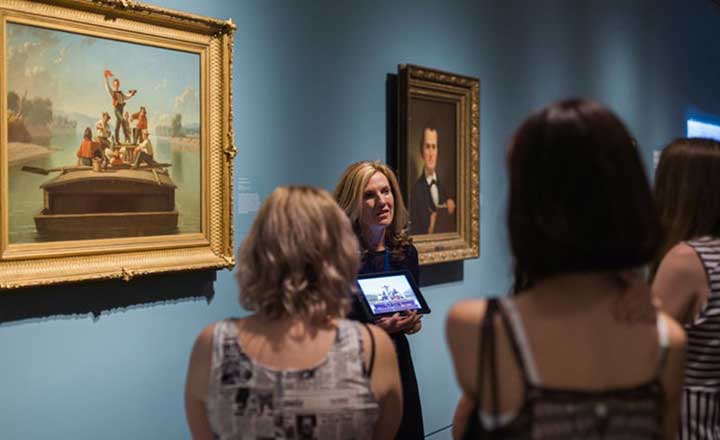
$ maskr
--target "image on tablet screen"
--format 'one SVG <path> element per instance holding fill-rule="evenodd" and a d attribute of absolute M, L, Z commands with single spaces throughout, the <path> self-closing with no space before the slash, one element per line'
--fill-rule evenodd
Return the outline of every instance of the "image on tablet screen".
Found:
<path fill-rule="evenodd" d="M 417 299 L 407 279 L 404 275 L 395 275 L 393 276 L 363 279 L 357 281 L 370 307 L 371 311 L 374 315 L 420 309 L 421 305 Z"/>

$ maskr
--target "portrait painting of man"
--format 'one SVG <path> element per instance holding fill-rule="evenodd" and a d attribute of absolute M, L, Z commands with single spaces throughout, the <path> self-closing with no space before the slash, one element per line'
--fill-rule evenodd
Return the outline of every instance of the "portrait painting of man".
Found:
<path fill-rule="evenodd" d="M 411 64 L 400 64 L 398 68 L 397 85 L 397 149 L 391 144 L 388 150 L 390 163 L 397 169 L 399 181 L 409 217 L 408 229 L 418 250 L 420 266 L 477 257 L 479 253 L 480 212 L 479 199 L 480 175 L 479 132 L 479 79 L 468 76 Z"/>
<path fill-rule="evenodd" d="M 408 176 L 410 224 L 410 233 L 415 235 L 457 232 L 456 215 L 456 152 L 455 105 L 452 103 L 434 100 L 416 98 L 411 101 L 411 122 L 410 145 L 417 145 L 416 149 L 408 154 L 410 163 Z"/>

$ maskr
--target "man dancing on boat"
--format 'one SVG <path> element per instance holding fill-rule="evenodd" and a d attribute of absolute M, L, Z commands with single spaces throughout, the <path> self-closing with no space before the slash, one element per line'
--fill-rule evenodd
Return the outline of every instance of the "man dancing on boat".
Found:
<path fill-rule="evenodd" d="M 130 138 L 129 129 L 125 124 L 124 109 L 127 101 L 131 99 L 137 92 L 137 90 L 129 90 L 127 94 L 120 90 L 120 81 L 110 70 L 106 69 L 104 72 L 106 90 L 112 100 L 112 104 L 115 114 L 116 119 L 115 130 L 115 141 L 119 143 L 119 131 L 122 128 L 126 140 Z M 112 89 L 110 85 L 110 77 L 114 78 L 112 82 Z"/>

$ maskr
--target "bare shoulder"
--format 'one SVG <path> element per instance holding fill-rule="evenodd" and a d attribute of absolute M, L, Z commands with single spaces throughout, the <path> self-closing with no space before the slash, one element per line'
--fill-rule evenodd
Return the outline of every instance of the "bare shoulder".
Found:
<path fill-rule="evenodd" d="M 446 322 L 446 336 L 455 371 L 456 377 L 461 388 L 467 393 L 473 395 L 477 387 L 476 383 L 477 369 L 477 356 L 479 345 L 479 337 L 480 327 L 486 312 L 488 303 L 486 299 L 462 300 L 452 306 L 448 314 Z"/>
<path fill-rule="evenodd" d="M 195 345 L 197 347 L 208 347 L 212 345 L 213 338 L 215 329 L 217 323 L 213 323 L 203 328 L 196 338 Z"/>
<path fill-rule="evenodd" d="M 484 299 L 474 299 L 470 300 L 463 300 L 458 302 L 453 305 L 448 313 L 448 324 L 455 323 L 469 323 L 467 322 L 476 323 L 484 316 L 487 305 L 487 301 Z"/>
<path fill-rule="evenodd" d="M 394 347 L 392 341 L 389 336 L 384 330 L 377 326 L 372 324 L 367 324 L 367 328 L 372 335 L 375 341 L 378 350 Z M 368 332 L 363 331 L 363 336 Z"/>
<path fill-rule="evenodd" d="M 197 401 L 204 401 L 207 392 L 209 381 L 209 374 L 212 355 L 212 351 L 213 337 L 216 324 L 214 323 L 205 327 L 197 336 L 190 355 L 186 381 L 186 398 L 193 399 Z"/>
<path fill-rule="evenodd" d="M 487 308 L 487 299 L 473 299 L 471 300 L 463 300 L 456 303 L 452 306 L 448 313 L 446 321 L 446 333 L 451 345 L 455 339 L 464 339 L 465 336 L 469 336 L 468 330 L 472 328 L 477 328 L 484 316 Z M 475 335 L 476 331 L 471 333 Z"/>
<path fill-rule="evenodd" d="M 659 266 L 653 284 L 653 290 L 659 290 L 656 293 L 668 295 L 675 295 L 677 291 L 692 293 L 696 293 L 706 287 L 707 283 L 707 278 L 704 266 L 695 250 L 685 243 L 679 243 L 666 253 Z"/>
<path fill-rule="evenodd" d="M 381 364 L 385 362 L 384 359 L 390 356 L 394 356 L 395 350 L 394 345 L 389 335 L 381 328 L 372 324 L 360 324 L 358 326 L 361 336 L 365 365 L 369 366 L 373 356 L 372 352 L 374 349 L 375 355 L 375 362 Z"/>
<path fill-rule="evenodd" d="M 661 300 L 663 310 L 667 312 L 678 321 L 685 323 L 690 322 L 705 302 L 709 293 L 709 288 L 707 275 L 700 257 L 692 247 L 681 242 L 668 251 L 661 261 L 652 284 L 652 292 L 655 297 Z"/>
<path fill-rule="evenodd" d="M 384 330 L 377 326 L 368 324 L 360 326 L 363 340 L 365 366 L 372 370 L 371 377 L 373 393 L 379 398 L 383 399 L 393 392 L 399 393 L 401 388 L 397 363 L 397 358 L 394 345 L 388 334 Z M 374 342 L 374 360 L 370 347 Z"/>
<path fill-rule="evenodd" d="M 681 276 L 691 278 L 700 277 L 703 281 L 705 276 L 705 271 L 701 261 L 695 250 L 690 246 L 684 243 L 680 243 L 671 248 L 663 258 L 658 269 L 658 274 L 669 271 L 676 274 L 676 276 Z"/>
<path fill-rule="evenodd" d="M 696 253 L 693 247 L 684 242 L 680 242 L 674 246 L 668 251 L 667 255 L 682 256 L 695 256 Z"/>
<path fill-rule="evenodd" d="M 193 366 L 209 364 L 211 357 L 213 341 L 216 323 L 214 323 L 205 327 L 197 336 L 194 343 L 191 354 L 191 365 Z"/>

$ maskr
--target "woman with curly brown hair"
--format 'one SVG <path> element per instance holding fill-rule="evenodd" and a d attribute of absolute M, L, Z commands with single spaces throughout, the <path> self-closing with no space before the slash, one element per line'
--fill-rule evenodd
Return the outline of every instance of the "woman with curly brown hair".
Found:
<path fill-rule="evenodd" d="M 402 396 L 396 359 L 390 339 L 380 328 L 343 319 L 349 307 L 348 290 L 353 288 L 360 253 L 349 220 L 327 192 L 309 187 L 282 187 L 275 190 L 261 208 L 239 252 L 238 276 L 241 305 L 254 314 L 241 319 L 227 319 L 206 327 L 198 337 L 191 356 L 186 385 L 186 415 L 194 439 L 282 438 L 347 439 L 392 439 L 398 427 L 402 406 Z"/>
<path fill-rule="evenodd" d="M 419 284 L 419 273 L 418 254 L 408 235 L 408 216 L 395 174 L 388 166 L 379 162 L 363 161 L 350 165 L 344 172 L 335 190 L 335 199 L 350 219 L 354 231 L 360 243 L 361 261 L 360 274 L 404 270 L 408 270 Z M 403 315 L 397 313 L 390 317 L 381 318 L 374 323 L 389 333 L 396 347 L 403 389 L 403 418 L 396 439 L 423 439 L 424 433 L 418 387 L 408 341 L 405 335 L 417 333 L 422 327 L 421 316 L 414 311 Z M 353 296 L 353 304 L 348 318 L 367 321 L 357 296 Z"/>

